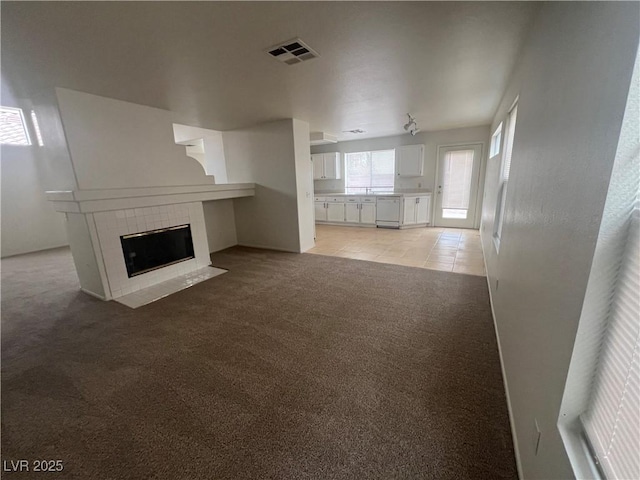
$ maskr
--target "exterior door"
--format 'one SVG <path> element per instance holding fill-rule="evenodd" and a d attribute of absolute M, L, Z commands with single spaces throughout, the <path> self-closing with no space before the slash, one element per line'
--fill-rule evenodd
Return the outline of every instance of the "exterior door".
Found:
<path fill-rule="evenodd" d="M 435 200 L 435 208 L 434 225 L 442 227 L 465 228 L 474 228 L 476 212 L 480 167 L 482 151 L 482 144 L 445 147 L 438 148 L 438 169 Z"/>

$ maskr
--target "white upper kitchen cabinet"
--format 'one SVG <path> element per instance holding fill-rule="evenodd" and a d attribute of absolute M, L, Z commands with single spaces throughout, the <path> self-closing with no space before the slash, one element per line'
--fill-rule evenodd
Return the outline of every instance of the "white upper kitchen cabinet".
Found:
<path fill-rule="evenodd" d="M 324 173 L 323 158 L 323 154 L 311 154 L 311 158 L 313 165 L 313 176 L 314 180 L 323 178 Z"/>
<path fill-rule="evenodd" d="M 397 166 L 396 170 L 397 176 L 404 177 L 414 177 L 423 175 L 424 155 L 424 145 L 407 145 L 396 148 L 396 154 Z"/>
<path fill-rule="evenodd" d="M 327 179 L 341 179 L 340 156 L 340 152 L 330 152 L 332 153 L 312 154 L 311 157 L 313 164 L 314 180 Z"/>

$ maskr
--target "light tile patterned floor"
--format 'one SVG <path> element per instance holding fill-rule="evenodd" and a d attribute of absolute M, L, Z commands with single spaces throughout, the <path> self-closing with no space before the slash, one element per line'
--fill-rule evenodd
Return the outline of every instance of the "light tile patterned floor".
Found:
<path fill-rule="evenodd" d="M 390 229 L 333 226 L 328 225 L 316 225 L 316 246 L 306 253 L 327 255 L 394 264 L 482 276 L 486 275 L 478 230 L 429 227 L 402 230 Z"/>

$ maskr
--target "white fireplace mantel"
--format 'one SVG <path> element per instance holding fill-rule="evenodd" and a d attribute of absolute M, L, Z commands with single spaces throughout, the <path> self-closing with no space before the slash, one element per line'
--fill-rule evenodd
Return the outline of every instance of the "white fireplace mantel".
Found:
<path fill-rule="evenodd" d="M 108 300 L 121 297 L 211 265 L 203 207 L 203 202 L 255 196 L 255 183 L 239 183 L 235 184 L 219 184 L 83 190 L 45 192 L 57 212 L 65 212 L 69 242 L 82 290 L 101 299 Z M 135 276 L 128 277 L 121 242 L 122 235 L 151 231 L 186 224 L 190 225 L 194 249 L 194 258 Z"/>
<path fill-rule="evenodd" d="M 238 183 L 236 184 L 218 184 L 152 187 L 88 190 L 58 191 L 46 191 L 47 200 L 52 201 L 55 211 L 69 213 L 89 213 L 105 211 L 150 207 L 163 205 L 237 198 L 255 196 L 255 183 Z"/>

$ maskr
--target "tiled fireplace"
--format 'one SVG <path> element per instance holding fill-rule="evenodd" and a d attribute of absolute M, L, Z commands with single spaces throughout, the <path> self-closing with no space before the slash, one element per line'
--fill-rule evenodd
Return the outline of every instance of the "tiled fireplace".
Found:
<path fill-rule="evenodd" d="M 99 212 L 94 214 L 98 238 L 101 248 L 106 272 L 112 297 L 116 298 L 204 267 L 210 264 L 202 204 L 201 202 L 189 202 L 191 203 L 164 205 L 151 207 Z M 121 236 L 174 227 L 181 225 L 190 225 L 195 258 L 177 263 L 131 277 L 128 276 L 121 240 Z"/>
<path fill-rule="evenodd" d="M 117 299 L 184 275 L 191 274 L 210 265 L 209 249 L 202 202 L 251 196 L 255 194 L 255 184 L 226 184 L 165 187 L 152 187 L 102 190 L 86 190 L 47 192 L 49 200 L 53 202 L 55 210 L 66 213 L 69 241 L 82 290 L 103 300 Z M 122 236 L 160 230 L 186 225 L 190 228 L 194 257 L 129 276 L 123 250 Z"/>

